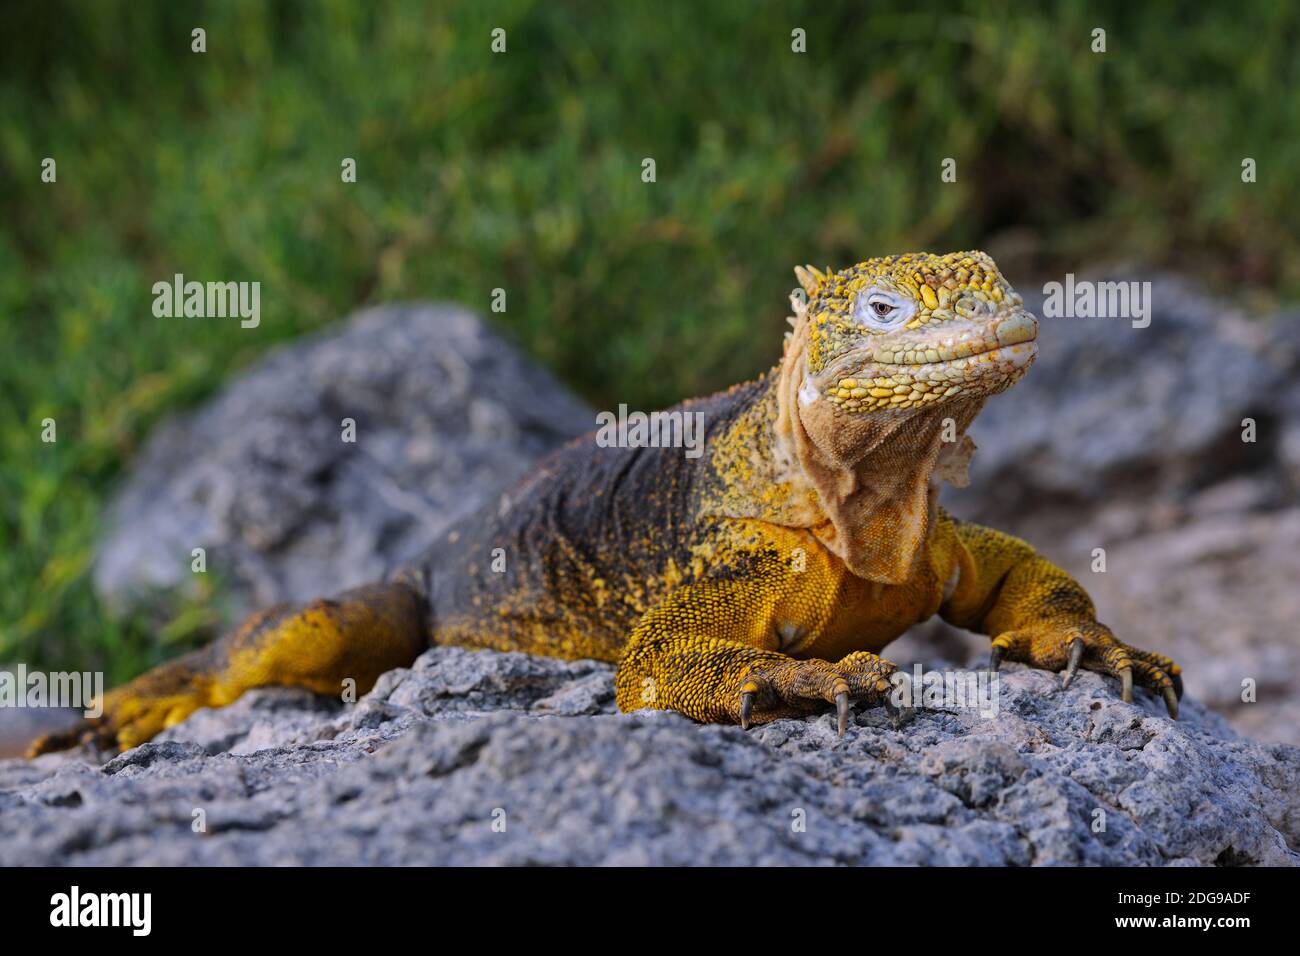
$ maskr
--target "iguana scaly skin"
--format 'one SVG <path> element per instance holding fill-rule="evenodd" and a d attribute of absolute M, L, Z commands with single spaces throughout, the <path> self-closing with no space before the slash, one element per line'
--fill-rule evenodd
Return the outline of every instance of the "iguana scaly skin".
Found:
<path fill-rule="evenodd" d="M 796 313 L 780 364 L 756 380 L 673 409 L 704 416 L 707 453 L 693 460 L 676 447 L 602 447 L 591 433 L 552 454 L 499 501 L 451 529 L 418 561 L 382 582 L 303 606 L 280 606 L 255 615 L 228 637 L 106 694 L 103 718 L 35 745 L 36 753 L 88 736 L 127 749 L 202 707 L 227 705 L 249 688 L 282 683 L 337 695 L 350 679 L 362 693 L 387 669 L 408 665 L 430 643 L 617 661 L 616 692 L 620 709 L 670 708 L 699 720 L 747 725 L 835 706 L 843 734 L 850 701 L 885 704 L 895 666 L 876 654 L 911 626 L 936 614 L 953 624 L 992 636 L 992 665 L 1007 659 L 1073 675 L 1078 666 L 1117 676 L 1127 701 L 1134 683 L 1160 693 L 1175 717 L 1181 677 L 1172 660 L 1122 644 L 1099 622 L 1084 588 L 1017 538 L 954 519 L 937 505 L 939 478 L 961 482 L 972 447 L 964 432 L 989 397 L 1015 384 L 1036 357 L 1036 322 L 986 254 L 971 252 L 875 258 L 839 272 L 796 269 L 808 302 L 793 298 Z"/>

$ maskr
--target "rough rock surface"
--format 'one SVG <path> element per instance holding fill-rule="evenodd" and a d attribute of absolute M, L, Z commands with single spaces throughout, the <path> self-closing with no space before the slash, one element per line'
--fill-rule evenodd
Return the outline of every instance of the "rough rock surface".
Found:
<path fill-rule="evenodd" d="M 736 727 L 698 726 L 673 713 L 616 714 L 610 665 L 435 647 L 408 670 L 393 671 L 355 705 L 344 708 L 286 689 L 253 692 L 222 712 L 202 711 L 159 738 L 97 767 L 66 755 L 0 763 L 0 865 L 60 862 L 78 864 L 561 864 L 1246 864 L 1300 864 L 1300 749 L 1236 739 L 1221 719 L 1190 700 L 1180 723 L 1162 716 L 1160 703 L 1143 690 L 1133 706 L 1117 701 L 1115 681 L 1086 673 L 1066 692 L 1056 676 L 1010 665 L 1002 676 L 999 715 L 987 720 L 970 710 L 924 711 L 896 730 L 879 707 L 856 714 L 844 740 L 837 740 L 831 716 L 777 721 L 745 734 Z"/>

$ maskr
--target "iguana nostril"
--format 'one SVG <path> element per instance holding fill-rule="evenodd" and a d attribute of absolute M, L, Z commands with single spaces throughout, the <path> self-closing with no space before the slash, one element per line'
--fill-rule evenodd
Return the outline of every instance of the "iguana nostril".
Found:
<path fill-rule="evenodd" d="M 1018 344 L 1034 340 L 1037 335 L 1037 322 L 1032 316 L 1024 312 L 1017 312 L 997 325 L 995 332 L 1000 347 Z"/>

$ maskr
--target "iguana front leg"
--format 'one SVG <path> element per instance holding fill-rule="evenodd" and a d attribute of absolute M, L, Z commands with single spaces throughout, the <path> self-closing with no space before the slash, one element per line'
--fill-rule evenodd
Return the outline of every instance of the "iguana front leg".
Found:
<path fill-rule="evenodd" d="M 799 660 L 762 645 L 762 632 L 757 630 L 754 611 L 765 603 L 760 583 L 752 581 L 705 582 L 682 588 L 642 618 L 629 639 L 616 675 L 616 698 L 620 710 L 671 709 L 703 722 L 738 723 L 743 727 L 785 717 L 802 716 L 832 704 L 836 709 L 839 735 L 845 733 L 851 700 L 890 705 L 890 675 L 898 668 L 892 663 L 866 651 L 853 652 L 835 663 L 817 659 Z"/>
<path fill-rule="evenodd" d="M 948 535 L 957 584 L 939 612 L 950 623 L 992 636 L 991 667 L 996 670 L 1001 660 L 1023 662 L 1042 669 L 1065 670 L 1064 685 L 1068 687 L 1079 667 L 1119 677 L 1123 701 L 1132 703 L 1134 682 L 1163 696 L 1170 716 L 1176 718 L 1182 693 L 1181 668 L 1168 657 L 1133 647 L 1117 640 L 1109 628 L 1097 621 L 1094 605 L 1083 587 L 1059 567 L 1040 557 L 1031 546 L 1016 538 L 982 526 L 959 522 L 941 513 L 940 536 Z"/>

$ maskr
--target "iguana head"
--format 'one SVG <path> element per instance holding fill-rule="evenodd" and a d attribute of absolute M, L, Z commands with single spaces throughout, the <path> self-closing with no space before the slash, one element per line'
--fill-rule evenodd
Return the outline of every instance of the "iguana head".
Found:
<path fill-rule="evenodd" d="M 795 303 L 797 315 L 780 367 L 774 451 L 775 471 L 789 487 L 807 492 L 791 498 L 808 503 L 803 513 L 788 508 L 790 523 L 802 522 L 857 575 L 874 582 L 899 583 L 908 579 L 933 521 L 940 479 L 963 485 L 974 445 L 964 433 L 988 397 L 1015 384 L 1036 357 L 1037 324 L 988 256 L 979 251 L 940 255 L 922 253 L 872 259 L 836 273 L 795 269 L 809 301 Z"/>
<path fill-rule="evenodd" d="M 835 273 L 799 267 L 795 271 L 809 298 L 806 311 L 805 374 L 799 393 L 800 406 L 822 400 L 855 415 L 933 407 L 965 399 L 982 398 L 1004 390 L 1019 380 L 1036 356 L 1037 322 L 988 256 L 979 250 L 938 255 L 920 253 L 871 259 Z"/>

